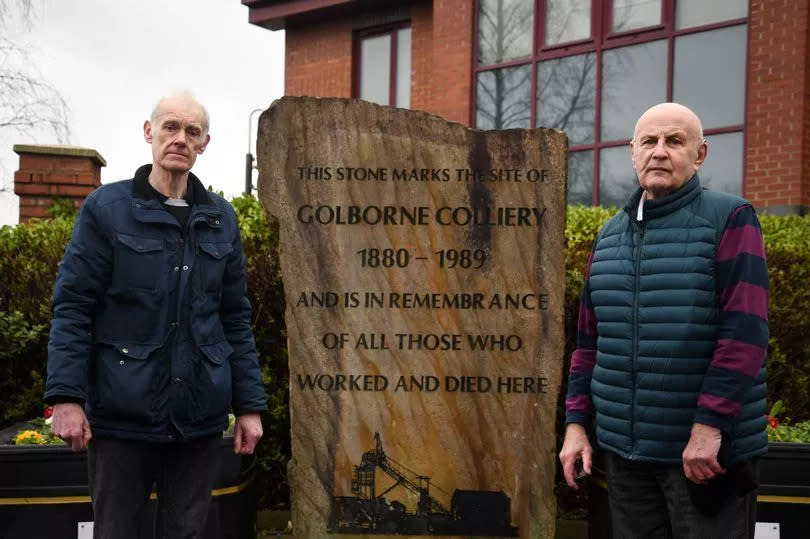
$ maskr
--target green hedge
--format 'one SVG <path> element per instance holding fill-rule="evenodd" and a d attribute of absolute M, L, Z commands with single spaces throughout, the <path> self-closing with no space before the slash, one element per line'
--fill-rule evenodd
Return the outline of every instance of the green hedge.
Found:
<path fill-rule="evenodd" d="M 58 264 L 71 231 L 73 218 L 68 210 L 58 205 L 55 219 L 0 229 L 0 398 L 0 426 L 40 415 L 45 368 L 51 292 Z M 289 498 L 286 476 L 286 463 L 290 453 L 286 335 L 283 324 L 284 299 L 277 253 L 277 229 L 266 216 L 255 198 L 243 196 L 232 201 L 239 217 L 247 263 L 250 297 L 253 307 L 253 323 L 269 408 L 264 420 L 265 433 L 257 453 L 262 507 L 285 505 Z M 761 219 L 765 236 L 771 284 L 769 374 L 769 402 L 782 400 L 787 414 L 795 421 L 810 419 L 810 293 L 806 284 L 810 275 L 810 217 L 765 217 Z M 566 236 L 566 362 L 575 343 L 577 306 L 585 266 L 595 235 L 614 210 L 579 206 L 568 208 Z"/>

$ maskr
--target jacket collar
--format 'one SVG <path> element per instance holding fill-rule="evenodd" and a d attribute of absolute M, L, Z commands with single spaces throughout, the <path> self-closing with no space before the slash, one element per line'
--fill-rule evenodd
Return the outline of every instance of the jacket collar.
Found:
<path fill-rule="evenodd" d="M 699 176 L 696 174 L 677 191 L 660 199 L 653 200 L 645 199 L 643 211 L 645 220 L 651 219 L 669 214 L 685 206 L 690 203 L 699 195 L 702 190 L 700 185 Z M 624 209 L 634 220 L 643 191 L 640 186 L 631 197 Z"/>
<path fill-rule="evenodd" d="M 134 218 L 139 221 L 150 223 L 161 223 L 177 225 L 177 221 L 163 208 L 161 201 L 156 198 L 152 192 L 148 180 L 153 165 L 145 165 L 138 168 L 133 179 L 132 194 L 132 209 Z M 186 200 L 190 199 L 191 206 L 191 213 L 188 224 L 193 225 L 198 214 L 203 214 L 202 220 L 206 221 L 211 228 L 221 228 L 222 211 L 217 207 L 213 198 L 205 188 L 200 180 L 193 174 L 189 172 Z"/>
<path fill-rule="evenodd" d="M 150 189 L 149 178 L 152 168 L 152 164 L 142 166 L 137 169 L 133 181 L 133 198 L 145 201 L 156 200 Z M 208 205 L 213 206 L 214 202 L 201 182 L 193 173 L 189 172 L 186 198 L 192 206 L 199 205 Z"/>

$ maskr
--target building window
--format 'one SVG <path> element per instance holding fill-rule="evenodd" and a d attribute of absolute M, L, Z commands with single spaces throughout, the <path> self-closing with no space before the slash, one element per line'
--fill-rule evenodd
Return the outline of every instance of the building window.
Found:
<path fill-rule="evenodd" d="M 365 30 L 356 34 L 355 51 L 356 62 L 354 96 L 375 103 L 403 108 L 410 108 L 411 64 L 411 27 L 400 25 L 370 30 Z"/>
<path fill-rule="evenodd" d="M 564 130 L 569 138 L 569 203 L 622 205 L 637 184 L 628 149 L 636 119 L 649 107 L 663 101 L 677 101 L 693 109 L 700 116 L 709 146 L 709 155 L 701 171 L 701 183 L 718 190 L 742 195 L 748 12 L 749 0 L 645 0 L 477 0 L 474 80 L 475 126 L 480 129 L 500 129 L 545 126 Z"/>

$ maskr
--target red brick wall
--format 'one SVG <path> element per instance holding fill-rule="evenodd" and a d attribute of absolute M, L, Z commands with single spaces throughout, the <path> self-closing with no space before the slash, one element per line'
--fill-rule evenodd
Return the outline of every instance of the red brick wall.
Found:
<path fill-rule="evenodd" d="M 797 210 L 802 205 L 806 208 L 810 207 L 810 119 L 807 114 L 810 107 L 810 83 L 808 39 L 808 3 L 783 0 L 750 0 L 750 34 L 748 75 L 745 196 L 757 207 L 779 206 Z"/>
<path fill-rule="evenodd" d="M 427 82 L 434 86 L 431 98 L 426 105 L 425 110 L 438 114 L 449 120 L 471 126 L 471 83 L 473 23 L 473 2 L 466 0 L 433 0 L 433 37 L 432 41 L 433 61 L 432 79 Z"/>
<path fill-rule="evenodd" d="M 806 212 L 810 212 L 810 22 L 806 22 L 806 28 L 804 57 L 805 61 L 804 71 L 805 69 L 804 104 L 802 112 L 804 123 L 804 129 L 803 152 L 802 160 L 804 164 L 801 177 L 802 187 L 802 193 L 801 202 Z M 810 21 L 810 14 L 805 13 L 806 20 Z"/>
<path fill-rule="evenodd" d="M 351 97 L 352 81 L 352 38 L 351 19 L 345 18 L 339 20 L 298 28 L 288 28 L 285 33 L 285 95 L 304 95 L 320 97 Z"/>
<path fill-rule="evenodd" d="M 412 49 L 411 65 L 412 73 L 411 96 L 411 108 L 415 110 L 431 111 L 431 105 L 438 90 L 433 83 L 433 7 L 431 2 L 424 2 L 411 7 Z"/>
<path fill-rule="evenodd" d="M 412 20 L 412 61 L 411 108 L 439 114 L 450 120 L 470 125 L 470 119 L 473 3 L 468 0 L 435 0 L 431 2 L 414 2 L 411 8 Z M 333 21 L 286 29 L 285 74 L 285 95 L 297 95 L 350 97 L 352 90 L 352 57 L 353 35 L 350 17 Z"/>
<path fill-rule="evenodd" d="M 100 185 L 100 171 L 101 165 L 94 157 L 40 153 L 29 153 L 14 147 L 20 157 L 20 165 L 14 176 L 14 191 L 19 197 L 19 221 L 23 223 L 33 218 L 48 218 L 48 210 L 54 197 L 70 199 L 78 209 L 86 196 Z"/>

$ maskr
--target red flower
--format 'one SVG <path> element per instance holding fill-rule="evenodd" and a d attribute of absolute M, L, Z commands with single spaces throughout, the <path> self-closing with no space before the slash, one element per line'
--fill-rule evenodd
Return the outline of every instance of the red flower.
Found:
<path fill-rule="evenodd" d="M 44 408 L 43 414 L 44 418 L 48 419 L 48 418 L 52 417 L 53 413 L 53 408 L 52 406 L 48 406 Z"/>
<path fill-rule="evenodd" d="M 767 416 L 767 420 L 769 425 L 774 429 L 779 427 L 779 423 L 777 418 L 775 417 Z"/>

